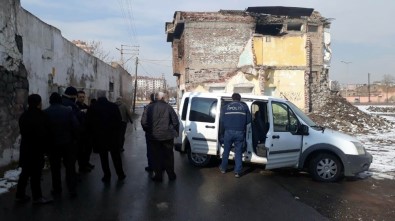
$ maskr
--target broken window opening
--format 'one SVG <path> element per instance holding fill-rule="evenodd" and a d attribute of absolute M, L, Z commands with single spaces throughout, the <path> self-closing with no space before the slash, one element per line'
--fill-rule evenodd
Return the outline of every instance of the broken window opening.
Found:
<path fill-rule="evenodd" d="M 282 29 L 283 25 L 281 24 L 277 24 L 263 25 L 257 24 L 255 29 L 255 33 L 259 34 L 268 35 L 279 35 Z"/>
<path fill-rule="evenodd" d="M 287 26 L 287 30 L 290 31 L 302 31 L 302 23 L 288 23 Z"/>
<path fill-rule="evenodd" d="M 308 32 L 318 32 L 318 26 L 316 25 L 308 25 Z"/>

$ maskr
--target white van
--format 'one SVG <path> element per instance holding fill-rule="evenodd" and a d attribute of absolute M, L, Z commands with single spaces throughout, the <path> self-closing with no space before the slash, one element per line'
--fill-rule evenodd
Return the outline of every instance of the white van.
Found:
<path fill-rule="evenodd" d="M 315 180 L 326 182 L 336 181 L 343 176 L 354 176 L 361 172 L 368 170 L 372 161 L 372 157 L 358 140 L 348 135 L 316 125 L 313 121 L 292 103 L 286 100 L 273 97 L 241 94 L 242 100 L 250 109 L 252 116 L 251 122 L 246 128 L 246 147 L 242 158 L 243 162 L 264 165 L 266 169 L 273 169 L 290 167 L 308 171 Z M 219 142 L 219 122 L 221 107 L 231 101 L 231 94 L 187 92 L 183 95 L 180 105 L 179 115 L 180 119 L 180 130 L 179 137 L 175 139 L 175 150 L 183 152 L 187 152 L 190 163 L 196 166 L 206 166 L 213 157 L 221 158 L 223 150 Z M 232 150 L 228 159 L 234 159 L 234 154 Z"/>

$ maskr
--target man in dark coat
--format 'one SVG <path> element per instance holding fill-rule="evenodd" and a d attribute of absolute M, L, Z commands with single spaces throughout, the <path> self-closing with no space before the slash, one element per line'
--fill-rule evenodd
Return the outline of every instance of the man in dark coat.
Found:
<path fill-rule="evenodd" d="M 62 105 L 62 97 L 57 93 L 55 92 L 50 95 L 50 107 L 44 110 L 49 115 L 52 137 L 52 142 L 49 151 L 49 156 L 51 168 L 52 180 L 52 194 L 58 195 L 62 192 L 61 181 L 61 164 L 62 160 L 65 167 L 67 187 L 72 197 L 76 195 L 76 177 L 74 151 L 74 143 L 76 130 L 79 126 L 79 123 L 74 114 L 71 108 Z"/>
<path fill-rule="evenodd" d="M 156 95 L 156 101 L 148 106 L 144 112 L 141 120 L 141 124 L 149 139 L 152 146 L 154 161 L 154 175 L 152 178 L 154 182 L 162 182 L 163 167 L 166 170 L 169 180 L 176 180 L 176 175 L 174 171 L 174 155 L 173 151 L 174 143 L 174 138 L 178 136 L 179 122 L 178 118 L 173 108 L 169 104 L 165 102 L 165 94 L 159 91 Z"/>
<path fill-rule="evenodd" d="M 109 182 L 111 179 L 111 174 L 109 166 L 108 152 L 110 152 L 113 163 L 119 180 L 123 180 L 126 177 L 122 167 L 122 161 L 120 151 L 119 139 L 121 130 L 121 124 L 122 118 L 118 106 L 114 103 L 108 101 L 103 92 L 99 92 L 99 97 L 95 103 L 88 109 L 87 118 L 88 129 L 93 141 L 93 151 L 99 154 L 104 175 L 102 179 L 103 182 Z"/>
<path fill-rule="evenodd" d="M 37 94 L 33 94 L 28 97 L 28 109 L 21 116 L 19 120 L 19 124 L 21 136 L 20 154 L 19 165 L 22 169 L 17 186 L 16 199 L 19 201 L 26 201 L 30 199 L 25 193 L 26 187 L 30 177 L 30 182 L 33 200 L 33 203 L 44 204 L 53 201 L 43 197 L 41 189 L 41 175 L 44 164 L 44 153 L 48 147 L 50 136 L 49 120 L 47 115 L 41 110 L 41 97 Z"/>
<path fill-rule="evenodd" d="M 78 155 L 77 159 L 79 167 L 79 172 L 89 172 L 95 167 L 89 162 L 90 160 L 90 156 L 92 151 L 92 147 L 93 146 L 89 145 L 88 132 L 86 126 L 86 114 L 89 107 L 85 102 L 85 92 L 81 90 L 80 89 L 77 94 L 76 104 L 80 112 L 80 131 L 81 135 L 78 144 Z"/>

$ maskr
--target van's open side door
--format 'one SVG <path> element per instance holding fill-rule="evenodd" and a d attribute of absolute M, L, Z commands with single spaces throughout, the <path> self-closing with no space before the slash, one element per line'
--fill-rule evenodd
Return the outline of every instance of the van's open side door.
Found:
<path fill-rule="evenodd" d="M 267 136 L 266 140 L 265 145 L 268 150 L 267 155 L 267 160 L 266 169 L 270 169 L 286 167 L 294 167 L 298 163 L 301 151 L 302 145 L 302 136 L 296 134 L 298 127 L 299 123 L 298 119 L 294 113 L 291 109 L 286 103 L 274 101 L 270 99 L 268 105 L 270 127 Z"/>
<path fill-rule="evenodd" d="M 192 94 L 189 99 L 190 101 L 188 109 L 186 118 L 185 131 L 189 140 L 191 148 L 191 152 L 195 153 L 199 153 L 211 155 L 216 155 L 217 153 L 218 140 L 219 114 L 219 98 L 214 95 L 211 97 L 206 95 L 200 98 L 198 92 L 196 95 Z"/>

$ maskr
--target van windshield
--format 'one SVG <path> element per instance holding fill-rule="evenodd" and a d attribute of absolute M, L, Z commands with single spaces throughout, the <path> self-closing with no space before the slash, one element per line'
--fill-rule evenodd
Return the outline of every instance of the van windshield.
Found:
<path fill-rule="evenodd" d="M 312 120 L 302 111 L 295 105 L 292 103 L 288 101 L 286 101 L 287 103 L 292 109 L 296 114 L 298 116 L 304 121 L 307 125 L 308 126 L 312 127 L 317 126 L 315 122 Z"/>

